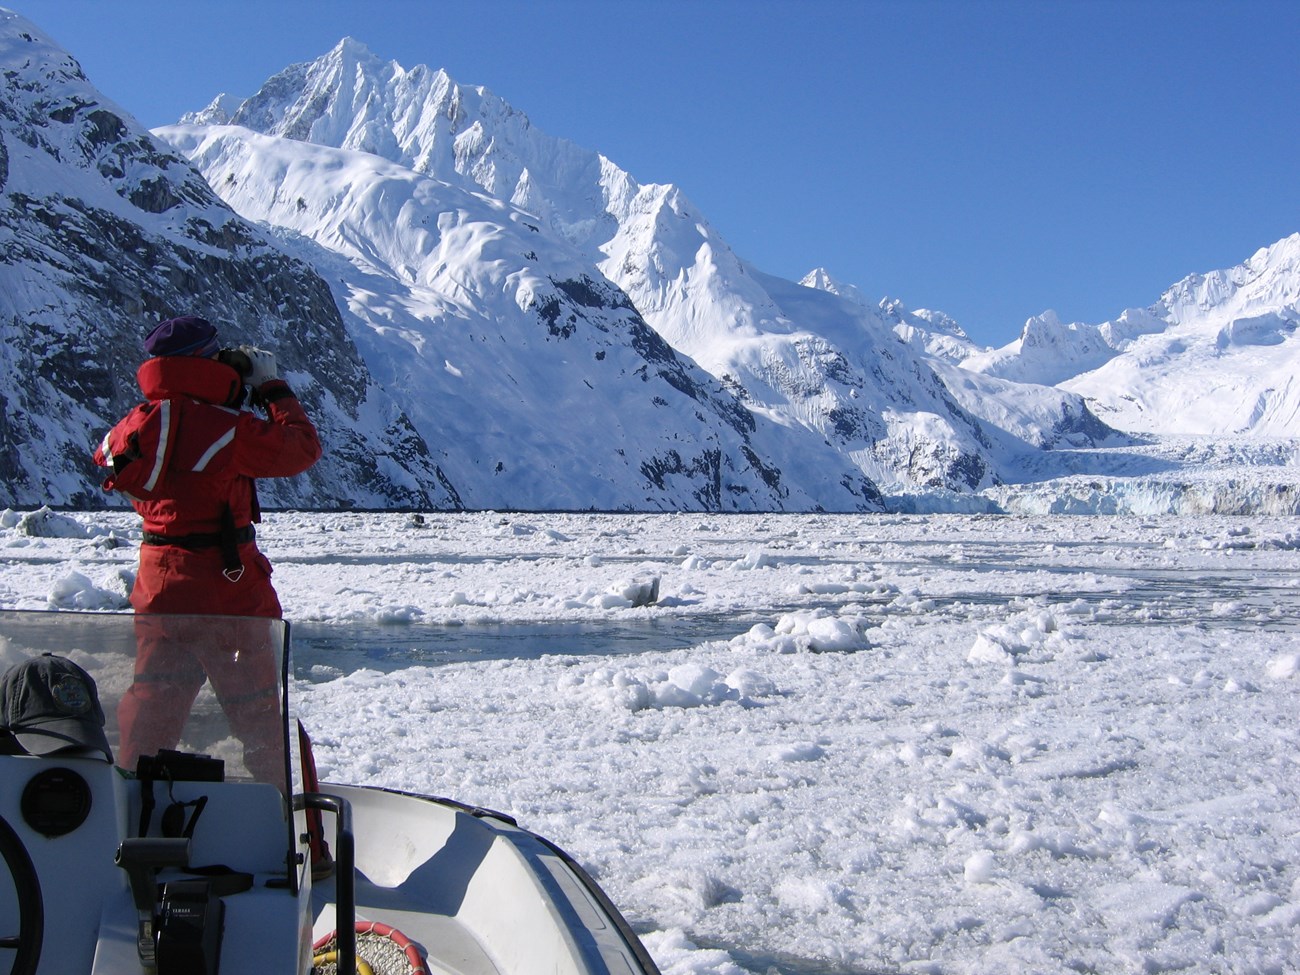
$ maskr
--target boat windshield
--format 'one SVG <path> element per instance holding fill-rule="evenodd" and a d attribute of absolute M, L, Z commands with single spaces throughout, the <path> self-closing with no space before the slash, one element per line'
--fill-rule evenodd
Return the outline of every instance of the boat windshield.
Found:
<path fill-rule="evenodd" d="M 135 773 L 141 756 L 151 758 L 164 749 L 206 755 L 224 762 L 224 779 L 267 781 L 289 796 L 295 788 L 287 717 L 287 625 L 283 620 L 226 616 L 143 615 L 117 613 L 0 611 L 0 722 L 8 729 L 0 739 L 0 748 L 34 754 L 103 755 L 125 770 Z"/>

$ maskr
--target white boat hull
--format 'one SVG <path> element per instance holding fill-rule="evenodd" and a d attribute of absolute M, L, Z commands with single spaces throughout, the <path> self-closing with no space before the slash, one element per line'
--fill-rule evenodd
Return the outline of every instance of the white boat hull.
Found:
<path fill-rule="evenodd" d="M 457 975 L 618 975 L 654 971 L 652 962 L 621 916 L 582 868 L 554 845 L 497 814 L 438 799 L 346 785 L 325 784 L 320 792 L 345 799 L 351 807 L 356 854 L 356 914 L 359 922 L 375 920 L 391 925 L 428 950 L 429 969 Z M 318 906 L 313 934 L 318 939 L 337 926 L 333 908 L 335 886 L 333 879 L 316 886 L 313 896 Z"/>

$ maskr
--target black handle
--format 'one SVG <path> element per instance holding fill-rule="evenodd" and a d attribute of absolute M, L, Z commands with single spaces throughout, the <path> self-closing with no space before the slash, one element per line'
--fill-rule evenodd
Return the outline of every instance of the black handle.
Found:
<path fill-rule="evenodd" d="M 346 799 L 322 793 L 302 793 L 294 797 L 294 810 L 314 809 L 335 814 L 335 868 L 337 967 L 337 975 L 356 975 L 355 853 L 351 806 Z"/>

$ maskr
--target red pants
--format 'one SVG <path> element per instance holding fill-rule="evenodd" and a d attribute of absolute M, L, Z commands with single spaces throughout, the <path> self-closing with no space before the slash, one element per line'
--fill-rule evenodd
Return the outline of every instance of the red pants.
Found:
<path fill-rule="evenodd" d="M 281 710 L 279 645 L 271 623 L 254 617 L 279 618 L 280 604 L 270 581 L 270 565 L 253 543 L 240 547 L 245 570 L 238 582 L 223 577 L 220 550 L 189 551 L 169 546 L 142 546 L 140 569 L 130 600 L 136 611 L 137 651 L 134 682 L 119 702 L 119 766 L 133 770 L 139 756 L 177 747 L 188 722 L 205 749 L 233 734 L 242 744 L 246 772 L 261 781 L 285 783 L 285 725 Z M 193 712 L 204 681 L 210 682 L 222 713 Z"/>
<path fill-rule="evenodd" d="M 244 570 L 237 581 L 232 582 L 221 573 L 224 567 L 220 550 L 214 547 L 191 551 L 173 546 L 141 545 L 139 570 L 130 598 L 131 604 L 137 613 L 196 614 L 248 616 L 281 618 L 282 612 L 277 595 L 271 583 L 271 565 L 253 541 L 239 547 Z"/>

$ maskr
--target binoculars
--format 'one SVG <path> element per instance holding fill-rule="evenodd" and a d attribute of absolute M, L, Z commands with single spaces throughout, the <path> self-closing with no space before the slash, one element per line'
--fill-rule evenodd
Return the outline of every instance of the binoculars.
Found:
<path fill-rule="evenodd" d="M 248 355 L 239 348 L 230 349 L 222 348 L 217 353 L 216 358 L 221 362 L 233 368 L 245 379 L 252 373 L 252 363 Z"/>

